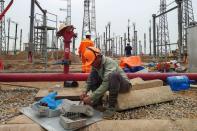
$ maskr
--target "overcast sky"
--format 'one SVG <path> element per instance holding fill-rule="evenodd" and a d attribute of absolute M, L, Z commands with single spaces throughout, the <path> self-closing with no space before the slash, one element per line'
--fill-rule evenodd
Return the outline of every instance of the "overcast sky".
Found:
<path fill-rule="evenodd" d="M 123 33 L 127 31 L 127 22 L 129 18 L 132 25 L 132 21 L 136 23 L 136 27 L 139 33 L 139 40 L 143 40 L 143 33 L 147 33 L 148 36 L 148 28 L 150 24 L 149 21 L 152 20 L 152 14 L 157 12 L 159 9 L 159 4 L 160 0 L 96 0 L 96 14 L 97 30 L 99 33 L 103 33 L 105 29 L 105 25 L 110 21 L 111 22 L 112 30 L 116 35 L 123 35 Z M 13 5 L 6 15 L 6 19 L 10 17 L 10 18 L 18 23 L 20 29 L 22 28 L 24 32 L 23 37 L 23 42 L 28 42 L 29 23 L 30 7 L 30 0 L 15 0 Z M 77 43 L 79 43 L 81 37 L 81 33 L 83 20 L 83 0 L 71 0 L 72 4 L 72 24 L 76 27 L 76 31 L 79 35 Z M 50 12 L 58 15 L 58 21 L 64 20 L 66 15 L 65 12 L 59 11 L 59 8 L 66 8 L 66 1 L 62 0 L 38 0 L 41 6 L 46 9 Z M 169 29 L 171 42 L 176 42 L 177 38 L 177 11 L 172 12 L 168 14 Z M 194 10 L 195 18 L 197 18 L 196 11 L 197 13 L 197 0 L 192 0 Z M 5 0 L 6 6 L 10 0 Z M 167 0 L 167 4 L 173 1 L 171 0 Z M 14 28 L 12 28 L 12 32 L 14 35 Z M 37 8 L 36 12 L 40 13 Z M 174 3 L 171 7 L 175 5 Z M 7 25 L 7 20 L 6 23 Z"/>

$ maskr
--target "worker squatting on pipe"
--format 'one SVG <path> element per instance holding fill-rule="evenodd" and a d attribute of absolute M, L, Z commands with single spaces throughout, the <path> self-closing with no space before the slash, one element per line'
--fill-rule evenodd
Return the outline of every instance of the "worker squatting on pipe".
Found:
<path fill-rule="evenodd" d="M 63 62 L 64 66 L 64 73 L 68 73 L 69 71 L 69 65 L 71 62 L 69 58 L 70 56 L 70 47 L 71 39 L 74 37 L 76 37 L 76 34 L 74 32 L 74 27 L 71 25 L 69 25 L 61 24 L 58 33 L 57 31 L 57 36 L 61 37 L 62 36 L 64 40 L 64 58 Z"/>
<path fill-rule="evenodd" d="M 73 80 L 78 81 L 86 81 L 89 74 L 87 73 L 70 73 L 66 74 L 62 73 L 33 73 L 35 74 L 29 73 L 0 73 L 0 82 L 37 82 L 58 81 L 69 81 Z M 169 76 L 177 76 L 184 75 L 188 76 L 190 80 L 197 80 L 197 73 L 129 73 L 127 74 L 128 78 L 132 79 L 133 78 L 140 77 L 145 80 L 149 80 L 160 79 L 165 81 Z"/>

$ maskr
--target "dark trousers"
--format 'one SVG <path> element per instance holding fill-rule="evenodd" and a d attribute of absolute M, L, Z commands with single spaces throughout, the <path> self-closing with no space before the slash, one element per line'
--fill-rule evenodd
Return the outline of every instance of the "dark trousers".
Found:
<path fill-rule="evenodd" d="M 114 106 L 118 103 L 117 102 L 118 93 L 124 93 L 128 92 L 131 86 L 131 84 L 123 78 L 120 74 L 121 73 L 115 72 L 114 72 L 110 74 L 108 78 L 109 82 L 108 88 L 109 94 L 109 107 L 116 107 Z M 87 82 L 88 88 L 94 92 L 102 83 L 102 79 L 101 79 L 96 71 L 93 71 L 89 76 Z M 96 103 L 101 101 L 102 98 L 99 98 L 101 99 L 96 102 Z"/>

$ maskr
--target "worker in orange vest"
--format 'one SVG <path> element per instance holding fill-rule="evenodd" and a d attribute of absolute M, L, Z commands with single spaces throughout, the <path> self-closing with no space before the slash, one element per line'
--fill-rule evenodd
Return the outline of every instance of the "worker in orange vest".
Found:
<path fill-rule="evenodd" d="M 86 34 L 86 39 L 84 39 L 83 42 L 82 40 L 78 50 L 79 56 L 81 58 L 82 64 L 82 72 L 85 73 L 89 73 L 91 70 L 91 66 L 85 66 L 85 62 L 86 62 L 84 55 L 84 53 L 87 47 L 94 47 L 94 43 L 91 39 L 91 35 L 88 31 Z"/>

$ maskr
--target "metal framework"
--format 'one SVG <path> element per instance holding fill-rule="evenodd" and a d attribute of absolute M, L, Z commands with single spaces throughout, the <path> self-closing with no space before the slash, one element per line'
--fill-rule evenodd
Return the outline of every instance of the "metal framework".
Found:
<path fill-rule="evenodd" d="M 168 27 L 167 14 L 164 14 L 160 16 L 159 19 L 159 24 L 158 33 L 159 37 L 158 35 L 157 52 L 158 50 L 157 55 L 161 56 L 164 55 L 165 55 L 168 53 L 166 52 L 171 50 L 170 47 L 170 43 L 169 32 Z M 160 13 L 162 13 L 166 12 L 166 0 L 160 0 Z"/>
<path fill-rule="evenodd" d="M 191 23 L 195 21 L 194 16 L 192 4 L 192 0 L 183 0 L 182 8 L 183 10 L 182 20 L 183 24 L 182 22 L 183 30 L 183 45 L 187 46 L 187 37 L 186 39 L 187 35 L 186 30 Z"/>
<path fill-rule="evenodd" d="M 84 39 L 87 32 L 90 32 L 91 34 L 91 30 L 90 17 L 90 0 L 84 0 L 84 15 L 83 20 L 82 35 L 82 41 Z"/>
<path fill-rule="evenodd" d="M 66 20 L 67 24 L 71 25 L 71 0 L 67 0 L 67 16 Z"/>
<path fill-rule="evenodd" d="M 96 26 L 96 13 L 95 4 L 95 0 L 91 0 L 91 30 L 92 38 L 94 41 L 97 37 Z"/>
<path fill-rule="evenodd" d="M 0 54 L 4 53 L 2 52 L 6 50 L 6 38 L 5 23 L 5 18 L 2 18 L 1 22 L 0 20 Z M 5 1 L 4 0 L 0 0 L 0 15 L 4 10 L 4 3 Z"/>

